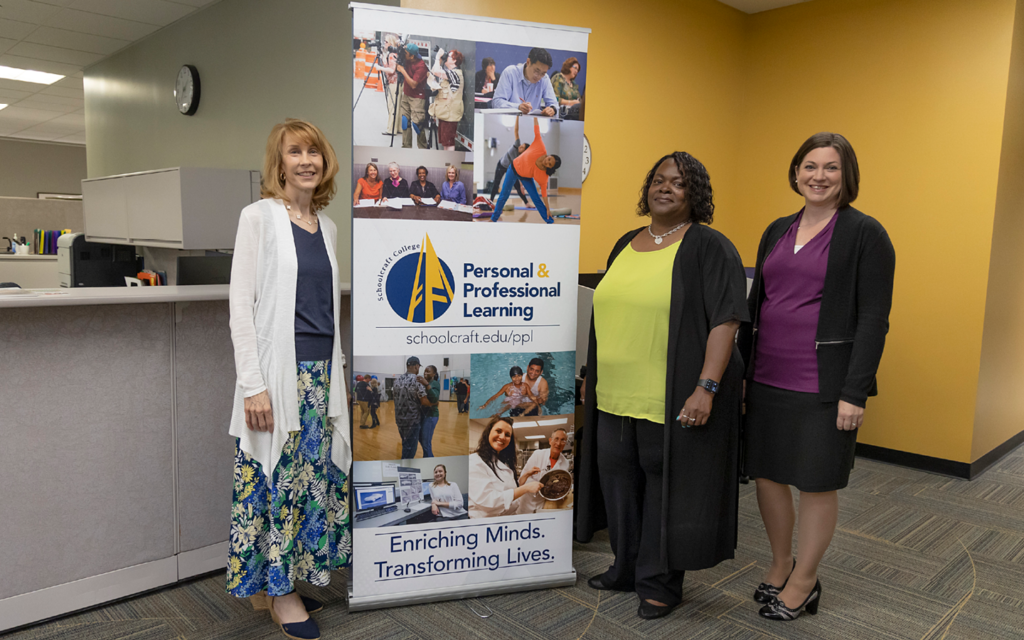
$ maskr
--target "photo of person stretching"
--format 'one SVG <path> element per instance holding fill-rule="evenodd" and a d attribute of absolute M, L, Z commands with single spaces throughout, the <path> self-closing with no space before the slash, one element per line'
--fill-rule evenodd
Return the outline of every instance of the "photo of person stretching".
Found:
<path fill-rule="evenodd" d="M 531 145 L 521 142 L 519 134 L 519 118 L 516 118 L 514 128 L 515 141 L 509 149 L 499 161 L 496 168 L 491 190 L 490 197 L 491 202 L 493 203 L 502 185 L 503 178 L 515 159 L 524 153 Z M 527 207 L 530 206 L 525 194 L 524 193 L 520 181 L 517 180 L 514 185 L 519 196 Z"/>
<path fill-rule="evenodd" d="M 498 416 L 508 410 L 509 416 L 516 417 L 532 410 L 538 406 L 538 401 L 528 384 L 523 381 L 523 370 L 517 366 L 513 366 L 509 373 L 511 381 L 503 386 L 500 390 L 478 408 L 482 410 L 503 394 L 507 398 L 499 405 L 498 409 L 493 415 Z"/>
<path fill-rule="evenodd" d="M 504 177 L 501 192 L 495 205 L 495 210 L 490 220 L 497 222 L 501 216 L 506 202 L 516 181 L 522 179 L 523 185 L 533 200 L 542 219 L 548 224 L 552 224 L 555 220 L 548 215 L 550 208 L 548 197 L 548 180 L 555 172 L 561 164 L 561 158 L 556 155 L 548 155 L 541 135 L 539 119 L 534 118 L 534 139 L 530 147 L 511 163 Z M 540 184 L 540 195 L 536 188 Z"/>

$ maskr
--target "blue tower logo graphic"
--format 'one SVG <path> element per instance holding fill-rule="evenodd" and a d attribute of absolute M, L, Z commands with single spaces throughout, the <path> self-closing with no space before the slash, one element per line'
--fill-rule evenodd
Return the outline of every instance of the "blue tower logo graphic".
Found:
<path fill-rule="evenodd" d="M 388 274 L 386 286 L 386 296 L 389 304 L 396 314 L 410 322 L 419 323 L 429 323 L 442 316 L 452 304 L 455 282 L 451 271 L 446 263 L 437 257 L 428 235 L 425 236 L 419 253 L 406 255 L 397 261 Z"/>

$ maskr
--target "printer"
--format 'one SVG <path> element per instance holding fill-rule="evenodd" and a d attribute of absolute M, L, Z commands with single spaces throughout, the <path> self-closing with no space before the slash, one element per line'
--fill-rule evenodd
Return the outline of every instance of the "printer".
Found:
<path fill-rule="evenodd" d="M 58 274 L 61 288 L 126 286 L 125 277 L 136 277 L 140 269 L 134 246 L 87 242 L 83 233 L 63 234 L 58 239 Z"/>

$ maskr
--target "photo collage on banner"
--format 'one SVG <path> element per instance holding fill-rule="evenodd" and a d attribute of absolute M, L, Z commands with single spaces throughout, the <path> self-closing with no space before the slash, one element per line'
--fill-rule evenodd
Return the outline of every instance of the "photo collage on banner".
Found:
<path fill-rule="evenodd" d="M 353 15 L 353 355 L 348 369 L 357 406 L 353 412 L 353 563 L 350 604 L 354 610 L 399 604 L 394 595 L 416 593 L 417 601 L 461 597 L 460 591 L 495 592 L 571 584 L 575 578 L 571 553 L 576 382 L 575 360 L 577 288 L 584 138 L 582 101 L 585 90 L 588 31 L 352 3 Z"/>

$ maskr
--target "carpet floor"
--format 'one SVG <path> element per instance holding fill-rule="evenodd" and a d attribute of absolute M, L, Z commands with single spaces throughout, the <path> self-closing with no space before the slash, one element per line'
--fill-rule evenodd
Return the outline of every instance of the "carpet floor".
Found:
<path fill-rule="evenodd" d="M 635 594 L 598 592 L 587 587 L 586 579 L 604 571 L 613 559 L 606 535 L 574 547 L 574 563 L 579 576 L 574 587 L 348 614 L 344 601 L 347 573 L 338 571 L 329 589 L 299 589 L 328 603 L 315 617 L 326 639 L 389 639 L 436 638 L 502 640 L 664 638 L 747 640 L 775 638 L 810 639 L 966 640 L 1024 638 L 1024 448 L 1020 447 L 972 483 L 858 458 L 848 489 L 841 492 L 839 526 L 819 573 L 823 591 L 820 613 L 786 624 L 759 619 L 751 594 L 763 576 L 771 559 L 752 484 L 741 487 L 737 558 L 705 571 L 686 573 L 683 604 L 669 616 L 652 622 L 637 618 Z M 265 611 L 254 613 L 248 603 L 225 594 L 223 572 L 14 632 L 4 640 L 148 640 L 267 639 L 284 638 Z M 494 612 L 485 620 L 470 609 L 486 612 L 485 606 Z"/>

